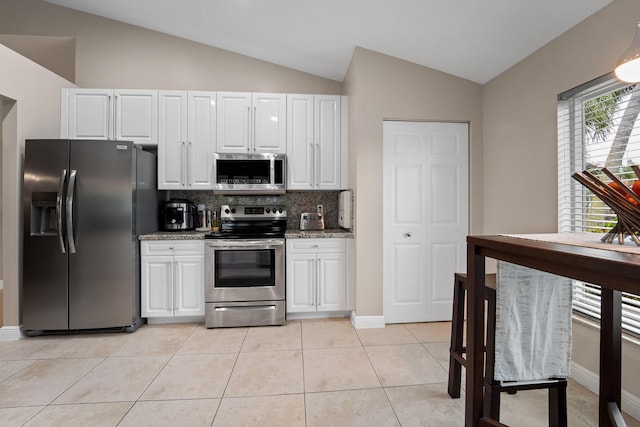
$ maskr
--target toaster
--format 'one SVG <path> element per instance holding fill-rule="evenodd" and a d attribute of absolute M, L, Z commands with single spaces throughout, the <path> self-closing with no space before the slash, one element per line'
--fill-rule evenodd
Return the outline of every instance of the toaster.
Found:
<path fill-rule="evenodd" d="M 300 230 L 324 230 L 324 221 L 322 213 L 302 213 L 300 221 Z"/>

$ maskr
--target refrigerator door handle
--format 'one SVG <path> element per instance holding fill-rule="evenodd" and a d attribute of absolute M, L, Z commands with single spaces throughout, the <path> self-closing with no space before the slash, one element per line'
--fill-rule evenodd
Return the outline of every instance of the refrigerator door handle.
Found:
<path fill-rule="evenodd" d="M 57 234 L 59 241 L 62 253 L 66 253 L 66 248 L 64 240 L 63 231 L 63 216 L 64 190 L 67 178 L 68 169 L 63 169 L 61 173 L 59 185 L 59 189 L 56 198 L 56 208 Z"/>
<path fill-rule="evenodd" d="M 66 208 L 67 230 L 67 236 L 69 251 L 69 253 L 76 253 L 76 248 L 74 236 L 73 211 L 74 196 L 75 186 L 77 174 L 77 170 L 71 170 L 67 192 L 66 199 Z"/>

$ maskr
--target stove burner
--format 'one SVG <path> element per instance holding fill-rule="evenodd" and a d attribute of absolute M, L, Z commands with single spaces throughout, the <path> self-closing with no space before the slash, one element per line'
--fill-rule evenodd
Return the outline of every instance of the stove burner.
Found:
<path fill-rule="evenodd" d="M 283 206 L 253 206 L 221 205 L 221 218 L 220 231 L 215 233 L 206 233 L 205 239 L 253 239 L 276 238 L 284 238 L 286 227 L 286 208 Z"/>

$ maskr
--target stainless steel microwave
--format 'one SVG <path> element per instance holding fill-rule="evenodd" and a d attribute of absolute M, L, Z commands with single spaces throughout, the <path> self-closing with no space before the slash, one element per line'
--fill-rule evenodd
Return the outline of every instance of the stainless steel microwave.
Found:
<path fill-rule="evenodd" d="M 223 194 L 284 194 L 286 190 L 286 155 L 273 153 L 245 154 L 215 153 L 213 170 L 215 180 L 214 193 Z"/>

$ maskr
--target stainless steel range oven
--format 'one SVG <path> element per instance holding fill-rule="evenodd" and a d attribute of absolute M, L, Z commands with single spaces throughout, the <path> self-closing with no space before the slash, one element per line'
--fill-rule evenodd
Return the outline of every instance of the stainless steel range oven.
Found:
<path fill-rule="evenodd" d="M 284 233 L 286 229 L 286 209 L 281 206 L 235 206 L 223 205 L 221 209 L 221 225 L 220 232 L 207 234 L 205 245 L 205 321 L 207 328 L 267 325 L 282 325 L 285 321 L 285 276 Z"/>

